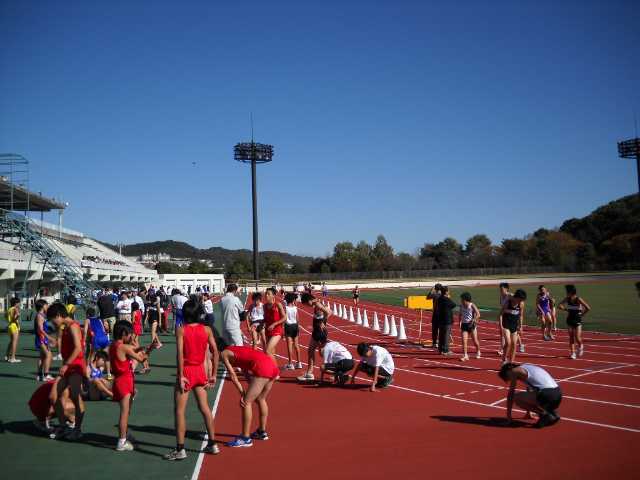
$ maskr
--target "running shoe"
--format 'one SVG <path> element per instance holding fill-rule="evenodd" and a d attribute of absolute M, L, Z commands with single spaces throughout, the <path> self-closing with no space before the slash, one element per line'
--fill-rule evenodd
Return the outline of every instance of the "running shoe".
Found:
<path fill-rule="evenodd" d="M 289 363 L 285 365 L 284 369 L 287 370 L 294 370 L 294 366 L 293 363 Z"/>
<path fill-rule="evenodd" d="M 302 362 L 297 362 L 296 366 L 294 367 L 297 369 L 302 369 L 303 367 L 303 366 Z"/>
<path fill-rule="evenodd" d="M 503 350 L 498 350 L 497 352 L 498 356 L 502 356 L 504 354 Z"/>
<path fill-rule="evenodd" d="M 339 375 L 336 382 L 338 386 L 344 386 L 350 378 L 348 374 L 341 374 L 343 375 Z"/>
<path fill-rule="evenodd" d="M 126 442 L 122 442 L 121 443 L 119 439 L 116 447 L 116 451 L 122 452 L 123 451 L 131 451 L 135 450 L 133 445 L 130 441 L 126 440 L 124 441 Z"/>
<path fill-rule="evenodd" d="M 547 413 L 540 416 L 539 420 L 534 424 L 534 428 L 542 428 L 553 425 L 554 424 L 559 420 L 559 417 Z"/>
<path fill-rule="evenodd" d="M 460 360 L 460 361 L 464 362 L 469 360 L 469 357 L 466 355 L 465 355 L 461 357 Z"/>
<path fill-rule="evenodd" d="M 475 358 L 478 359 L 482 358 L 481 357 L 481 353 L 479 350 L 476 354 Z"/>
<path fill-rule="evenodd" d="M 175 449 L 162 457 L 166 460 L 173 461 L 178 461 L 183 460 L 188 457 L 187 456 L 185 449 L 180 450 Z"/>
<path fill-rule="evenodd" d="M 220 450 L 217 444 L 213 443 L 213 444 L 208 445 L 201 451 L 204 453 L 209 454 L 216 455 L 220 453 Z"/>
<path fill-rule="evenodd" d="M 43 379 L 44 383 L 45 382 L 49 381 L 54 380 L 54 377 L 49 374 L 47 374 Z"/>
<path fill-rule="evenodd" d="M 521 353 L 525 353 L 525 346 L 524 344 L 520 344 L 519 351 Z"/>
<path fill-rule="evenodd" d="M 53 357 L 53 361 L 54 360 L 60 361 L 63 360 L 63 359 L 60 353 L 58 354 L 57 355 Z"/>
<path fill-rule="evenodd" d="M 381 389 L 386 388 L 390 385 L 391 385 L 393 381 L 393 377 L 389 376 L 387 376 L 379 379 L 376 384 L 376 388 L 380 388 Z"/>
<path fill-rule="evenodd" d="M 578 350 L 578 357 L 582 357 L 584 353 L 584 347 L 582 346 L 580 346 Z"/>
<path fill-rule="evenodd" d="M 314 378 L 315 378 L 313 373 L 308 372 L 301 376 L 297 377 L 297 380 L 302 381 L 307 381 L 314 380 Z"/>
<path fill-rule="evenodd" d="M 251 447 L 253 446 L 253 442 L 251 438 L 244 438 L 240 436 L 237 436 L 233 441 L 229 442 L 226 443 L 227 446 L 235 448 L 236 447 Z"/>
<path fill-rule="evenodd" d="M 267 433 L 268 432 L 258 429 L 251 434 L 251 438 L 257 440 L 261 440 L 266 441 L 264 440 L 269 440 L 269 437 Z"/>
<path fill-rule="evenodd" d="M 571 359 L 574 360 L 577 358 L 576 353 L 574 352 L 572 352 L 570 356 Z"/>
<path fill-rule="evenodd" d="M 20 363 L 23 361 L 20 359 L 15 358 L 11 358 L 6 361 L 9 363 Z"/>

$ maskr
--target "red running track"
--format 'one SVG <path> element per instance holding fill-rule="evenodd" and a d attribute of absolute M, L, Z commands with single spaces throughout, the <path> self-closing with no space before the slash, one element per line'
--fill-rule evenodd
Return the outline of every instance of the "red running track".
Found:
<path fill-rule="evenodd" d="M 632 446 L 640 437 L 640 337 L 585 333 L 585 357 L 575 360 L 569 360 L 565 332 L 559 332 L 556 342 L 543 342 L 537 330 L 529 329 L 524 334 L 526 354 L 518 354 L 517 361 L 540 364 L 555 377 L 563 389 L 564 399 L 559 411 L 562 419 L 557 425 L 541 430 L 530 428 L 528 422 L 518 422 L 517 427 L 503 427 L 497 420 L 505 416 L 505 387 L 495 373 L 501 362 L 496 353 L 498 340 L 496 323 L 482 322 L 479 329 L 483 359 L 460 363 L 460 340 L 457 332 L 452 357 L 443 357 L 429 349 L 395 343 L 394 339 L 333 316 L 330 320 L 330 338 L 347 345 L 355 356 L 355 345 L 362 341 L 375 342 L 388 348 L 394 356 L 396 371 L 394 385 L 378 393 L 368 392 L 368 380 L 359 379 L 356 388 L 319 387 L 299 384 L 295 379 L 301 371 L 283 372 L 270 397 L 269 441 L 257 443 L 250 449 L 223 448 L 219 456 L 205 456 L 199 478 L 212 478 L 223 473 L 227 479 L 263 476 L 267 478 L 298 475 L 308 479 L 345 479 L 363 475 L 369 479 L 439 475 L 443 476 L 506 479 L 526 472 L 540 478 L 580 477 L 594 478 L 612 474 L 629 479 L 639 464 Z M 239 397 L 232 385 L 225 381 L 216 417 L 217 440 L 226 441 L 240 432 Z M 385 313 L 404 318 L 410 341 L 417 337 L 417 315 L 405 308 L 362 302 L 372 324 L 374 310 L 379 313 L 381 324 Z M 308 343 L 312 316 L 306 307 L 300 307 L 299 319 L 301 326 L 301 346 Z M 286 359 L 286 346 L 282 340 L 277 353 Z M 423 331 L 430 334 L 429 318 L 424 318 Z M 332 302 L 350 303 L 341 298 L 331 298 Z"/>

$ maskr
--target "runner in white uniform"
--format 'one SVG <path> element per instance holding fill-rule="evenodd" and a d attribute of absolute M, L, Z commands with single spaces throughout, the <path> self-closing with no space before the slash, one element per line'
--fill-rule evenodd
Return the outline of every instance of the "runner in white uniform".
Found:
<path fill-rule="evenodd" d="M 287 344 L 288 362 L 285 366 L 285 369 L 291 370 L 303 368 L 300 358 L 299 333 L 298 317 L 298 309 L 296 305 L 297 295 L 291 291 L 285 295 L 286 308 L 285 306 L 286 317 L 284 325 L 284 331 Z M 295 349 L 297 362 L 294 366 L 292 359 L 292 354 Z"/>
<path fill-rule="evenodd" d="M 323 358 L 323 363 L 321 367 L 320 385 L 323 385 L 325 372 L 334 374 L 334 383 L 342 387 L 349 379 L 347 372 L 354 368 L 354 362 L 351 354 L 346 347 L 339 343 L 334 341 L 328 341 L 324 340 L 319 343 L 321 357 Z"/>

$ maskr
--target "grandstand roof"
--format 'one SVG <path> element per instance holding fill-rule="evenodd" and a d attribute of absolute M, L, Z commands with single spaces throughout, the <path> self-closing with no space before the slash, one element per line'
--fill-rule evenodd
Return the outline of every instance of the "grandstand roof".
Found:
<path fill-rule="evenodd" d="M 66 204 L 43 196 L 39 193 L 33 192 L 21 186 L 11 182 L 6 177 L 0 177 L 0 207 L 9 210 L 47 212 L 53 210 L 61 210 L 66 208 Z"/>

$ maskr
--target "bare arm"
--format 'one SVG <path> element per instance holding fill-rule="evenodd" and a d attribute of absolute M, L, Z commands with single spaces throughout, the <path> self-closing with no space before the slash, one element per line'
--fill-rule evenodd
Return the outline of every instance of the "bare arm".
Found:
<path fill-rule="evenodd" d="M 581 304 L 583 308 L 582 314 L 583 318 L 591 309 L 591 308 L 583 299 L 579 297 L 578 300 L 580 304 Z"/>
<path fill-rule="evenodd" d="M 475 304 L 472 304 L 473 314 L 473 322 L 475 323 L 479 322 L 481 314 L 479 309 L 478 308 Z"/>
<path fill-rule="evenodd" d="M 236 387 L 241 395 L 244 395 L 244 389 L 242 385 L 239 381 L 235 371 L 230 361 L 230 357 L 233 356 L 233 353 L 227 350 L 226 350 L 221 353 L 222 360 L 229 375 L 232 382 Z"/>
<path fill-rule="evenodd" d="M 185 392 L 187 380 L 184 376 L 184 358 L 183 354 L 184 340 L 184 332 L 183 327 L 177 327 L 176 330 L 176 346 L 178 382 L 182 392 Z"/>
<path fill-rule="evenodd" d="M 376 385 L 378 380 L 379 372 L 379 366 L 377 366 L 374 368 L 374 372 L 372 380 L 372 384 L 370 388 L 371 393 L 376 391 Z"/>
<path fill-rule="evenodd" d="M 513 377 L 511 381 L 507 398 L 507 418 L 509 421 L 512 419 L 512 415 L 513 399 L 516 385 L 517 381 L 517 378 Z"/>
<path fill-rule="evenodd" d="M 286 319 L 286 314 L 284 311 L 284 309 L 280 303 L 276 303 L 275 305 L 279 312 L 280 316 L 280 320 L 279 320 L 268 327 L 270 331 L 274 329 L 278 326 L 284 323 Z"/>
<path fill-rule="evenodd" d="M 211 378 L 209 379 L 209 383 L 215 384 L 219 365 L 219 355 L 217 345 L 212 331 L 210 327 L 205 327 L 207 331 L 208 335 L 209 350 L 210 350 L 212 357 L 212 363 Z"/>
<path fill-rule="evenodd" d="M 137 348 L 132 345 L 127 344 L 123 344 L 120 347 L 123 354 L 128 358 L 133 359 L 139 362 L 143 362 L 149 356 L 144 352 Z"/>
<path fill-rule="evenodd" d="M 360 369 L 360 362 L 358 362 L 351 375 L 351 382 L 349 383 L 354 384 L 355 382 L 356 376 Z"/>

